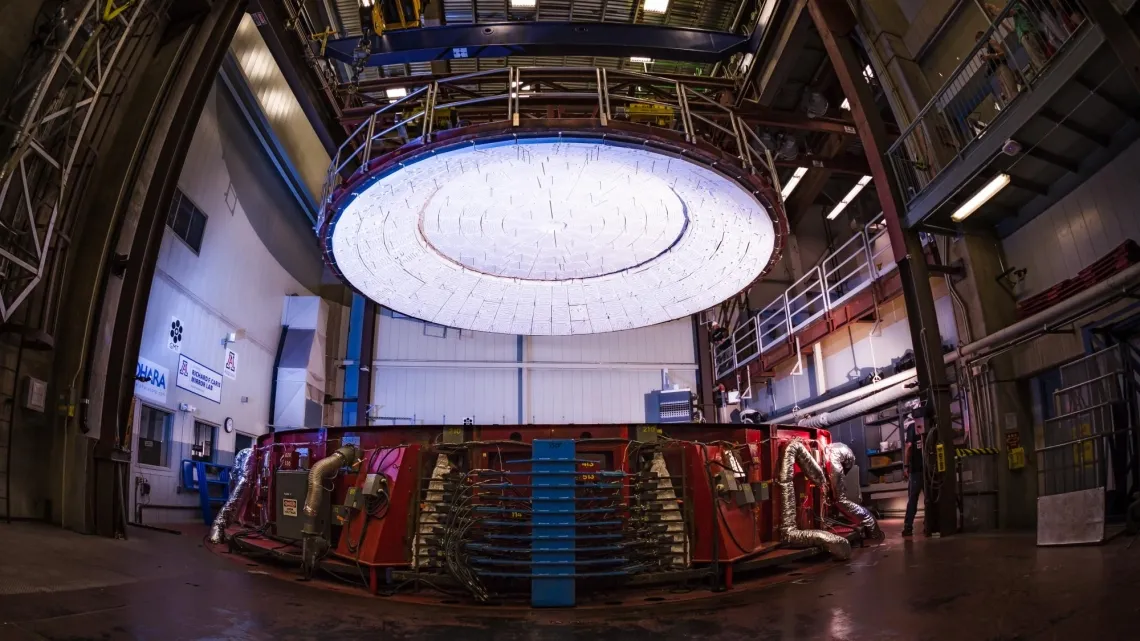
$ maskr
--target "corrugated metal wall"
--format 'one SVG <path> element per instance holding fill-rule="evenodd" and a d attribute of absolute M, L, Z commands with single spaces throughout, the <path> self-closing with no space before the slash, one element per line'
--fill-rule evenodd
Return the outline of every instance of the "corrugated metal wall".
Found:
<path fill-rule="evenodd" d="M 247 80 L 251 92 L 256 96 L 269 123 L 314 199 L 319 199 L 330 163 L 328 155 L 250 16 L 246 15 L 242 19 L 231 43 L 231 50 Z"/>
<path fill-rule="evenodd" d="M 647 394 L 662 387 L 661 369 L 669 369 L 671 381 L 683 387 L 695 387 L 695 355 L 691 320 L 685 319 L 646 328 L 599 335 L 552 337 L 523 337 L 447 329 L 384 313 L 378 323 L 374 399 L 382 423 L 414 421 L 421 424 L 460 423 L 469 416 L 479 423 L 528 423 L 645 422 Z"/>
<path fill-rule="evenodd" d="M 1071 277 L 1128 239 L 1140 240 L 1140 179 L 1136 173 L 1140 163 L 1140 142 L 1136 142 L 1093 176 L 1050 208 L 1003 241 L 1007 267 L 1028 268 L 1028 274 L 1017 290 L 1018 296 L 1029 296 L 1040 292 L 1063 280 Z"/>
<path fill-rule="evenodd" d="M 258 436 L 266 431 L 273 364 L 279 337 L 284 296 L 308 293 L 261 243 L 233 191 L 223 155 L 216 112 L 218 95 L 211 94 L 198 124 L 178 183 L 181 191 L 208 216 L 200 254 L 196 254 L 167 227 L 163 240 L 147 310 L 139 356 L 169 370 L 166 403 L 144 402 L 174 415 L 168 467 L 133 464 L 132 475 L 146 479 L 153 490 L 146 502 L 152 505 L 197 505 L 196 495 L 178 491 L 181 459 L 189 457 L 195 419 L 218 426 L 217 461 L 224 464 L 232 461 L 236 433 Z M 167 347 L 172 317 L 177 317 L 183 326 L 181 353 L 221 373 L 225 352 L 220 341 L 229 333 L 244 330 L 247 336 L 230 346 L 239 354 L 237 379 L 223 378 L 220 404 L 176 387 L 177 353 Z M 192 510 L 147 510 L 144 515 L 147 522 L 192 520 L 200 517 Z M 228 416 L 235 421 L 235 433 L 228 434 L 220 427 Z M 183 401 L 198 408 L 193 414 L 176 410 Z"/>

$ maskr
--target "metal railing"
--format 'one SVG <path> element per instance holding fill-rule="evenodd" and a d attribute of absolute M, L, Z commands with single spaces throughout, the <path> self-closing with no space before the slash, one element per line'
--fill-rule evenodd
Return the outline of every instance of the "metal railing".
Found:
<path fill-rule="evenodd" d="M 972 48 L 960 58 L 961 62 L 934 96 L 888 150 L 888 156 L 907 202 L 916 197 L 954 160 L 963 154 L 974 141 L 984 136 L 987 128 L 1020 96 L 1032 90 L 1050 63 L 1087 21 L 1084 10 L 1076 0 L 1012 0 L 998 11 L 992 4 L 984 4 L 992 26 L 979 34 Z"/>
<path fill-rule="evenodd" d="M 690 144 L 701 138 L 713 142 L 737 159 L 746 170 L 770 172 L 773 184 L 779 184 L 771 156 L 756 134 L 731 108 L 721 104 L 707 90 L 691 87 L 676 80 L 634 71 L 589 67 L 540 67 L 512 66 L 470 73 L 426 82 L 369 112 L 334 154 L 323 186 L 318 230 L 324 226 L 329 214 L 328 209 L 343 184 L 369 170 L 374 159 L 414 140 L 430 141 L 436 131 L 466 124 L 455 120 L 456 109 L 485 105 L 487 112 L 480 111 L 480 122 L 508 122 L 517 127 L 524 118 L 545 116 L 549 104 L 585 104 L 596 110 L 596 121 L 605 127 L 613 120 L 636 120 L 681 133 Z M 408 78 L 409 86 L 415 86 L 415 77 Z M 559 80 L 558 74 L 565 74 L 566 81 Z"/>
<path fill-rule="evenodd" d="M 740 323 L 728 338 L 714 347 L 715 375 L 720 379 L 791 339 L 795 334 L 844 304 L 895 268 L 883 219 L 882 213 L 829 255 L 814 268 L 761 310 Z"/>
<path fill-rule="evenodd" d="M 1128 466 L 1132 456 L 1131 415 L 1125 390 L 1127 372 L 1119 347 L 1112 347 L 1060 367 L 1062 388 L 1053 393 L 1054 416 L 1044 421 L 1041 439 L 1036 449 L 1039 494 L 1043 496 L 1108 486 L 1115 466 Z"/>

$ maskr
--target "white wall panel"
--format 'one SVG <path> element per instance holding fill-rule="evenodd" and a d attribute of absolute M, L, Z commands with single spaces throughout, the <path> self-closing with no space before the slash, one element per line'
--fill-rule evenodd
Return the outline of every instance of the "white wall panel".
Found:
<path fill-rule="evenodd" d="M 518 374 L 516 369 L 483 369 L 386 367 L 381 366 L 375 370 L 375 392 L 373 403 L 381 406 L 375 411 L 378 416 L 414 420 L 416 424 L 461 424 L 466 417 L 471 417 L 479 424 L 514 424 L 518 422 Z M 374 421 L 385 425 L 394 421 L 389 420 Z"/>
<path fill-rule="evenodd" d="M 1140 240 L 1140 183 L 1136 169 L 1140 164 L 1140 142 L 1136 142 L 1083 184 L 1003 241 L 1007 267 L 1025 268 L 1029 271 L 1017 292 L 1019 296 L 1029 296 L 1040 292 L 1065 279 L 1070 278 L 1128 239 Z"/>
<path fill-rule="evenodd" d="M 646 394 L 661 388 L 661 369 L 668 368 L 672 382 L 682 387 L 696 387 L 696 373 L 692 323 L 687 319 L 624 332 L 579 336 L 532 336 L 522 338 L 522 363 L 519 359 L 519 336 L 448 330 L 445 338 L 425 334 L 424 322 L 393 317 L 381 314 L 377 327 L 377 354 L 374 398 L 379 415 L 414 419 L 422 423 L 461 423 L 464 417 L 473 416 L 478 423 L 518 423 L 521 406 L 523 423 L 583 423 L 646 421 Z M 428 332 L 439 332 L 442 328 L 427 325 Z"/>
<path fill-rule="evenodd" d="M 532 361 L 630 363 L 695 363 L 692 320 L 685 318 L 643 328 L 609 333 L 578 336 L 530 336 L 528 359 Z"/>
<path fill-rule="evenodd" d="M 169 370 L 166 403 L 147 403 L 174 414 L 173 435 L 167 468 L 133 464 L 133 475 L 147 479 L 152 487 L 149 504 L 197 506 L 197 495 L 179 491 L 181 459 L 190 458 L 194 420 L 217 424 L 216 461 L 225 465 L 232 462 L 237 432 L 257 436 L 266 432 L 276 347 L 279 339 L 284 296 L 309 294 L 261 243 L 233 192 L 220 143 L 214 94 L 210 95 L 198 124 L 179 181 L 180 190 L 208 216 L 200 254 L 196 254 L 169 229 L 165 230 L 143 329 L 140 356 Z M 237 379 L 223 378 L 220 404 L 176 387 L 177 353 L 167 347 L 172 316 L 178 318 L 184 327 L 180 352 L 221 373 L 225 354 L 221 341 L 228 333 L 246 330 L 246 337 L 230 346 L 239 354 Z M 192 521 L 201 517 L 193 510 L 146 510 L 145 521 Z M 221 427 L 227 417 L 234 419 L 235 432 L 228 434 Z M 198 408 L 193 414 L 176 410 L 182 402 Z"/>

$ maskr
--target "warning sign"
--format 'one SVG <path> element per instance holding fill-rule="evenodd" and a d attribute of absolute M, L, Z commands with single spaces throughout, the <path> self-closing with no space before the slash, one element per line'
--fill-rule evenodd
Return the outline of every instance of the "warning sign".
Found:
<path fill-rule="evenodd" d="M 298 516 L 298 500 L 287 498 L 283 500 L 282 510 L 283 516 L 292 517 Z"/>

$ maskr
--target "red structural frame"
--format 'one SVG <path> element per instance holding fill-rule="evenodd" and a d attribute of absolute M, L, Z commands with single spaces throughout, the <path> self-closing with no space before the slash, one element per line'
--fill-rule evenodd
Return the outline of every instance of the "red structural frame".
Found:
<path fill-rule="evenodd" d="M 627 453 L 637 437 L 638 425 L 448 426 L 377 426 L 295 430 L 261 436 L 256 446 L 248 492 L 229 533 L 271 531 L 278 514 L 273 485 L 276 470 L 298 469 L 298 448 L 307 448 L 310 463 L 333 453 L 347 438 L 359 440 L 362 464 L 337 475 L 331 482 L 333 505 L 343 505 L 351 487 L 361 488 L 367 473 L 384 473 L 388 484 L 389 502 L 381 517 L 350 516 L 346 522 L 334 524 L 329 560 L 361 568 L 375 593 L 396 571 L 411 572 L 413 543 L 424 489 L 431 476 L 445 429 L 465 440 L 463 451 L 469 466 L 494 466 L 494 462 L 527 457 L 534 439 L 575 439 L 578 457 L 609 461 L 612 469 L 629 472 Z M 830 433 L 822 429 L 753 425 L 672 424 L 661 426 L 660 443 L 670 474 L 682 476 L 678 501 L 684 516 L 691 569 L 717 568 L 722 581 L 731 583 L 733 568 L 743 569 L 767 558 L 790 554 L 779 541 L 781 489 L 775 479 L 779 459 L 788 443 L 797 438 L 807 443 L 827 471 L 828 463 L 822 452 L 831 441 Z M 794 484 L 798 527 L 812 529 L 842 515 L 831 512 L 825 488 L 815 486 L 797 470 Z M 745 471 L 747 483 L 765 483 L 767 496 L 756 496 L 753 504 L 740 505 L 717 484 L 727 448 L 734 451 Z M 276 540 L 250 538 L 249 544 L 266 549 L 282 545 Z M 841 534 L 851 530 L 837 527 Z"/>

